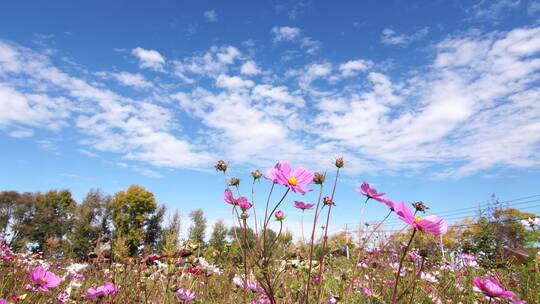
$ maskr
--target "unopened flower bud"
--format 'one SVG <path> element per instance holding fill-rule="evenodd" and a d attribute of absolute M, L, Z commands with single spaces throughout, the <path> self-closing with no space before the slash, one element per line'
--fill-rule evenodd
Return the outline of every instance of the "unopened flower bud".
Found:
<path fill-rule="evenodd" d="M 325 175 L 322 174 L 318 172 L 315 172 L 314 175 L 313 181 L 315 184 L 322 185 L 324 183 L 325 179 Z"/>
<path fill-rule="evenodd" d="M 343 157 L 338 157 L 340 158 L 337 158 L 335 162 L 335 166 L 338 168 L 343 168 L 344 166 L 344 162 Z"/>
<path fill-rule="evenodd" d="M 243 211 L 240 215 L 240 217 L 242 220 L 246 220 L 249 216 L 249 213 L 247 211 Z"/>
<path fill-rule="evenodd" d="M 275 217 L 277 221 L 283 221 L 285 219 L 285 215 L 283 211 L 280 210 L 275 212 Z"/>
<path fill-rule="evenodd" d="M 229 185 L 232 186 L 239 186 L 240 183 L 240 179 L 235 177 L 232 177 L 230 180 Z"/>
<path fill-rule="evenodd" d="M 252 170 L 251 174 L 254 180 L 257 180 L 261 178 L 262 177 L 262 173 L 257 169 L 253 171 Z"/>
<path fill-rule="evenodd" d="M 228 164 L 223 160 L 219 160 L 214 167 L 217 170 L 215 171 L 220 171 L 225 172 L 227 170 Z"/>

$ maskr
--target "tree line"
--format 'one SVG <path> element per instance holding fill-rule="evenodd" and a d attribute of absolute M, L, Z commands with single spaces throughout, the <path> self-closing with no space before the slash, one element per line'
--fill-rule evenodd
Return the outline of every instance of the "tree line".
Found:
<path fill-rule="evenodd" d="M 148 254 L 157 253 L 173 254 L 180 247 L 181 218 L 177 209 L 166 218 L 167 211 L 165 206 L 157 203 L 153 194 L 141 186 L 133 185 L 126 190 L 118 192 L 111 196 L 99 190 L 91 190 L 80 203 L 76 202 L 69 190 L 50 190 L 46 192 L 28 192 L 6 191 L 0 192 L 0 233 L 15 250 L 24 251 L 42 252 L 47 255 L 57 257 L 68 257 L 83 260 L 94 250 L 99 239 L 105 238 L 111 240 L 114 247 L 115 256 L 136 256 L 144 252 Z M 227 228 L 222 220 L 215 223 L 209 242 L 205 241 L 207 221 L 202 209 L 190 211 L 190 224 L 186 240 L 199 247 L 220 250 L 229 245 L 233 230 Z"/>

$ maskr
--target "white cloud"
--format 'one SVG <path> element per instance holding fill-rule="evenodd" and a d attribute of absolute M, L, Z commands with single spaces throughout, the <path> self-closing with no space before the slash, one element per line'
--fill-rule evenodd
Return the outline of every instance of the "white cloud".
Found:
<path fill-rule="evenodd" d="M 300 28 L 287 26 L 279 27 L 276 26 L 271 29 L 273 36 L 273 42 L 275 43 L 283 41 L 298 42 L 301 48 L 305 50 L 307 54 L 313 55 L 319 50 L 321 46 L 320 42 L 310 37 L 302 37 Z"/>
<path fill-rule="evenodd" d="M 409 44 L 415 41 L 420 40 L 426 36 L 429 32 L 430 28 L 429 27 L 425 27 L 419 30 L 418 30 L 412 34 L 408 35 L 404 34 L 397 34 L 394 30 L 389 28 L 385 28 L 382 33 L 381 40 L 382 44 L 393 45 L 397 45 L 404 46 Z"/>
<path fill-rule="evenodd" d="M 207 11 L 204 12 L 204 17 L 207 22 L 217 22 L 218 18 L 217 13 L 214 9 Z"/>
<path fill-rule="evenodd" d="M 144 101 L 132 99 L 110 90 L 94 79 L 87 80 L 65 72 L 50 62 L 49 57 L 13 44 L 0 43 L 0 107 L 8 105 L 11 111 L 0 111 L 0 129 L 7 134 L 20 129 L 51 129 L 60 133 L 68 124 L 76 128 L 81 143 L 89 150 L 117 153 L 125 161 L 134 160 L 158 167 L 185 168 L 209 168 L 218 155 L 239 165 L 264 167 L 282 158 L 315 169 L 322 169 L 336 154 L 347 158 L 347 174 L 386 172 L 420 173 L 438 177 L 461 176 L 501 167 L 526 168 L 540 166 L 540 88 L 540 26 L 519 28 L 506 32 L 466 32 L 451 36 L 431 46 L 428 64 L 397 72 L 370 61 L 355 58 L 336 63 L 323 59 L 292 67 L 283 74 L 256 65 L 233 46 L 214 47 L 187 57 L 172 60 L 179 76 L 192 81 L 191 85 L 177 85 L 178 79 L 163 75 L 163 96 L 158 99 L 153 94 Z M 263 77 L 244 78 L 263 69 Z"/>
<path fill-rule="evenodd" d="M 222 88 L 234 91 L 249 88 L 253 86 L 254 85 L 253 81 L 249 80 L 244 80 L 241 78 L 237 76 L 231 76 L 233 77 L 226 75 L 222 74 L 217 77 L 216 82 L 216 86 Z"/>
<path fill-rule="evenodd" d="M 139 62 L 139 66 L 142 68 L 147 68 L 152 69 L 158 71 L 162 70 L 164 63 L 165 65 L 165 60 L 163 56 L 157 51 L 153 50 L 147 50 L 140 47 L 135 48 L 131 51 L 133 55 L 138 58 Z"/>
<path fill-rule="evenodd" d="M 0 42 L 4 54 L 15 54 L 10 58 L 14 61 L 10 63 L 0 61 L 0 107 L 6 107 L 8 115 L 0 108 L 0 127 L 23 126 L 48 129 L 58 132 L 69 124 L 83 136 L 81 142 L 98 150 L 120 153 L 124 158 L 143 161 L 158 167 L 187 168 L 198 168 L 203 163 L 207 164 L 215 158 L 210 154 L 191 144 L 189 139 L 175 135 L 178 125 L 171 110 L 151 103 L 134 100 L 120 95 L 77 77 L 65 73 L 51 63 L 48 57 L 16 45 Z M 44 148 L 54 148 L 54 141 L 42 140 L 38 143 Z"/>
<path fill-rule="evenodd" d="M 287 41 L 293 41 L 299 37 L 301 32 L 299 28 L 295 27 L 284 26 L 280 27 L 274 26 L 271 31 L 273 35 L 273 40 L 274 42 Z"/>
<path fill-rule="evenodd" d="M 304 106 L 304 100 L 299 96 L 291 95 L 288 90 L 287 87 L 283 86 L 274 87 L 266 84 L 261 84 L 263 85 L 258 85 L 253 89 L 252 96 L 255 100 L 268 99 L 279 102 L 284 103 L 289 103 L 298 106 Z"/>
<path fill-rule="evenodd" d="M 250 60 L 251 61 L 248 61 L 243 64 L 242 65 L 240 70 L 242 74 L 247 75 L 256 75 L 261 73 L 261 71 L 255 62 Z"/>
<path fill-rule="evenodd" d="M 354 76 L 358 74 L 358 72 L 362 72 L 365 71 L 371 66 L 371 62 L 364 60 L 351 60 L 344 63 L 339 66 L 339 69 L 342 75 L 342 76 L 347 77 Z"/>
<path fill-rule="evenodd" d="M 20 129 L 12 131 L 8 134 L 10 137 L 19 138 L 24 138 L 31 137 L 34 135 L 34 131 L 31 129 Z"/>
<path fill-rule="evenodd" d="M 528 9 L 527 7 L 527 12 L 529 15 L 533 15 L 540 11 L 540 1 L 531 1 L 529 4 Z"/>
<path fill-rule="evenodd" d="M 521 3 L 521 0 L 482 0 L 467 10 L 468 13 L 474 15 L 474 17 L 484 19 L 499 19 L 507 12 L 518 7 Z"/>
<path fill-rule="evenodd" d="M 314 54 L 320 49 L 321 45 L 321 44 L 319 41 L 315 40 L 310 37 L 305 37 L 301 39 L 301 47 L 306 50 L 307 53 L 312 55 L 313 54 Z"/>
<path fill-rule="evenodd" d="M 96 74 L 101 77 L 108 78 L 110 77 L 113 78 L 121 84 L 125 86 L 129 86 L 138 89 L 143 89 L 153 87 L 153 85 L 150 81 L 146 80 L 144 76 L 138 73 L 118 72 L 100 72 Z"/>
<path fill-rule="evenodd" d="M 98 157 L 98 155 L 96 153 L 89 151 L 85 149 L 78 149 L 78 152 L 82 154 L 83 155 L 94 158 Z"/>
<path fill-rule="evenodd" d="M 185 58 L 182 60 L 174 60 L 175 70 L 175 74 L 187 83 L 191 84 L 195 81 L 193 78 L 194 76 L 198 77 L 202 76 L 214 78 L 221 74 L 226 74 L 230 65 L 234 63 L 241 54 L 237 48 L 232 46 L 224 46 L 222 47 L 212 46 L 209 51 L 201 55 Z"/>

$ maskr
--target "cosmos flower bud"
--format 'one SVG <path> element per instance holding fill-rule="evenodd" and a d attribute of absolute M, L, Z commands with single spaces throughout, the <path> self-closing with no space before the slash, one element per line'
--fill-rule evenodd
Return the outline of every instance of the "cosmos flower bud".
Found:
<path fill-rule="evenodd" d="M 239 186 L 240 183 L 240 179 L 235 177 L 232 177 L 230 180 L 229 185 L 232 186 Z"/>
<path fill-rule="evenodd" d="M 275 215 L 276 221 L 283 221 L 285 219 L 285 215 L 283 211 L 279 210 L 275 212 Z"/>
<path fill-rule="evenodd" d="M 335 162 L 335 166 L 338 168 L 343 168 L 344 166 L 344 162 L 343 157 L 340 157 L 336 159 Z"/>
<path fill-rule="evenodd" d="M 228 165 L 224 160 L 219 160 L 214 167 L 217 170 L 215 171 L 219 171 L 226 172 Z"/>
<path fill-rule="evenodd" d="M 242 220 L 246 220 L 249 216 L 249 213 L 247 211 L 243 211 L 240 215 L 240 217 Z"/>
<path fill-rule="evenodd" d="M 324 183 L 325 179 L 325 175 L 322 174 L 318 172 L 315 172 L 313 181 L 315 184 L 322 185 Z"/>
<path fill-rule="evenodd" d="M 251 174 L 254 180 L 257 180 L 261 178 L 262 177 L 262 173 L 257 169 L 253 171 L 252 170 Z"/>

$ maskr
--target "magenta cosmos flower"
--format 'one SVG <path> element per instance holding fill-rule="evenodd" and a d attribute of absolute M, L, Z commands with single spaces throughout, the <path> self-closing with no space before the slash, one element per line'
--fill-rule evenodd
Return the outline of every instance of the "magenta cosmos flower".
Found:
<path fill-rule="evenodd" d="M 411 210 L 403 201 L 394 205 L 394 210 L 400 219 L 412 226 L 412 227 L 421 231 L 427 232 L 435 236 L 438 236 L 446 233 L 448 227 L 446 221 L 436 216 L 428 216 L 423 218 L 415 216 Z"/>
<path fill-rule="evenodd" d="M 382 202 L 383 197 L 386 193 L 378 193 L 376 189 L 372 188 L 369 184 L 364 181 L 355 191 L 360 193 L 365 196 L 369 199 L 373 199 Z"/>
<path fill-rule="evenodd" d="M 509 298 L 514 297 L 514 293 L 505 289 L 497 280 L 491 277 L 486 277 L 483 279 L 475 276 L 473 280 L 475 287 L 475 291 L 484 293 L 487 297 L 492 298 Z"/>
<path fill-rule="evenodd" d="M 285 215 L 283 211 L 279 210 L 275 212 L 275 217 L 277 221 L 283 221 L 285 219 Z"/>
<path fill-rule="evenodd" d="M 224 192 L 224 201 L 232 205 L 239 205 L 242 210 L 246 210 L 252 207 L 252 204 L 248 202 L 247 198 L 242 196 L 235 198 L 234 197 L 231 190 L 228 187 Z"/>
<path fill-rule="evenodd" d="M 113 295 L 117 293 L 118 289 L 113 282 L 106 282 L 104 285 L 100 286 L 95 289 L 90 287 L 87 291 L 87 298 L 92 298 L 105 297 L 109 295 Z"/>
<path fill-rule="evenodd" d="M 196 296 L 195 292 L 189 289 L 185 289 L 181 288 L 176 291 L 176 295 L 182 300 L 185 302 L 183 303 L 188 303 L 194 300 L 195 300 Z"/>
<path fill-rule="evenodd" d="M 294 207 L 303 211 L 307 209 L 311 209 L 314 205 L 314 204 L 302 202 L 303 201 L 295 201 L 294 203 Z"/>
<path fill-rule="evenodd" d="M 277 183 L 289 187 L 293 192 L 298 193 L 304 194 L 308 191 L 313 190 L 302 188 L 312 182 L 314 177 L 314 173 L 302 167 L 293 170 L 288 162 L 279 162 L 272 168 L 268 170 L 266 177 L 275 183 Z"/>
<path fill-rule="evenodd" d="M 54 288 L 60 285 L 61 281 L 60 277 L 56 276 L 54 273 L 47 271 L 42 266 L 38 266 L 32 270 L 30 274 L 32 282 L 38 285 L 40 290 L 47 292 L 50 288 Z"/>

